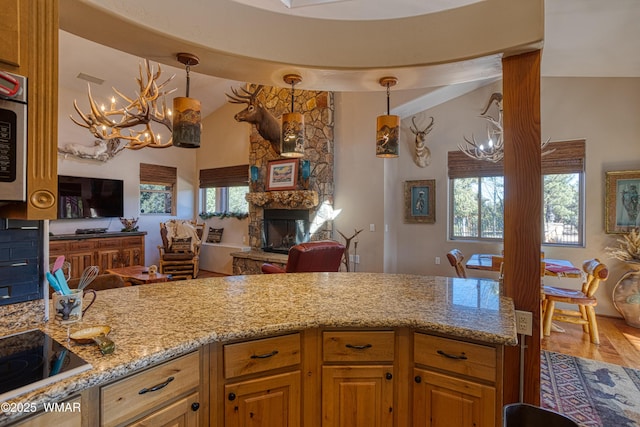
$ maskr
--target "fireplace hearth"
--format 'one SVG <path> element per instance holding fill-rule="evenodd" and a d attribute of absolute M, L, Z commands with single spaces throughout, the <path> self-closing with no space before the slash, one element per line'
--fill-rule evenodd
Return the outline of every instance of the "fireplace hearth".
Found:
<path fill-rule="evenodd" d="M 310 241 L 310 235 L 309 210 L 283 209 L 265 209 L 263 219 L 263 233 L 262 240 L 264 243 L 262 250 L 266 252 L 282 253 L 287 254 L 290 248 L 297 244 Z"/>

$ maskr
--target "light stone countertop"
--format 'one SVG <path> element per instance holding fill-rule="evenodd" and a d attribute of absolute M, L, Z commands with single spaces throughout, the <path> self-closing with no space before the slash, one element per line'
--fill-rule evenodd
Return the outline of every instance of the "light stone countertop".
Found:
<path fill-rule="evenodd" d="M 95 345 L 69 344 L 69 348 L 92 365 L 92 369 L 17 397 L 8 403 L 36 403 L 41 410 L 44 402 L 60 401 L 82 390 L 126 376 L 135 371 L 197 349 L 204 344 L 257 337 L 318 327 L 377 328 L 407 327 L 494 344 L 515 345 L 517 341 L 513 300 L 498 295 L 498 282 L 485 279 L 468 279 L 375 273 L 302 273 L 240 276 L 201 279 L 135 286 L 97 292 L 96 302 L 86 313 L 81 323 L 73 326 L 72 330 L 99 325 L 111 325 L 110 337 L 116 344 L 116 352 L 102 356 Z M 40 328 L 64 345 L 67 330 L 52 321 Z M 18 414 L 0 413 L 0 425 L 4 425 Z"/>

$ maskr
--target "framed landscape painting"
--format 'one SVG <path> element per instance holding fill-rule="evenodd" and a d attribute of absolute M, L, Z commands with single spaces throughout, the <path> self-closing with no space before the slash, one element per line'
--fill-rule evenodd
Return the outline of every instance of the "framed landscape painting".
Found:
<path fill-rule="evenodd" d="M 606 172 L 606 190 L 605 211 L 606 232 L 611 234 L 620 233 L 626 233 L 640 226 L 640 217 L 639 213 L 640 205 L 639 201 L 640 191 L 640 171 L 613 171 L 611 172 Z"/>
<path fill-rule="evenodd" d="M 415 181 L 405 181 L 404 186 L 404 223 L 435 223 L 435 180 L 417 180 Z"/>
<path fill-rule="evenodd" d="M 267 178 L 267 191 L 282 190 L 296 190 L 298 171 L 298 159 L 285 159 L 281 160 L 272 161 L 268 163 Z"/>

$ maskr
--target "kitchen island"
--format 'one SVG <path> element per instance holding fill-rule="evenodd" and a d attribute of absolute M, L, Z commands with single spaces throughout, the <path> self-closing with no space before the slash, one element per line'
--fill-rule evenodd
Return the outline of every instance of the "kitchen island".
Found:
<path fill-rule="evenodd" d="M 79 325 L 74 325 L 72 330 L 98 325 L 111 325 L 110 338 L 117 344 L 114 354 L 102 355 L 95 345 L 65 344 L 73 351 L 92 365 L 92 369 L 21 395 L 6 402 L 15 406 L 34 405 L 41 410 L 46 402 L 58 402 L 75 395 L 90 393 L 95 400 L 101 387 L 139 371 L 196 351 L 203 354 L 212 371 L 206 372 L 200 397 L 215 403 L 202 405 L 202 411 L 212 410 L 211 425 L 217 425 L 223 405 L 216 402 L 232 383 L 228 381 L 215 385 L 229 363 L 222 354 L 227 344 L 272 337 L 297 340 L 295 333 L 302 333 L 302 346 L 321 342 L 326 331 L 381 331 L 399 337 L 410 337 L 419 332 L 421 340 L 446 338 L 477 347 L 483 343 L 497 355 L 491 368 L 497 372 L 494 380 L 480 377 L 479 385 L 491 384 L 498 392 L 497 401 L 501 402 L 501 375 L 502 345 L 516 345 L 515 313 L 511 299 L 499 296 L 497 281 L 373 273 L 303 273 L 296 274 L 234 276 L 152 284 L 102 291 Z M 323 367 L 313 365 L 322 359 L 320 350 L 307 351 L 295 351 L 290 354 L 302 353 L 302 360 L 297 363 L 306 376 L 318 376 Z M 400 362 L 390 361 L 391 370 L 408 382 L 413 364 L 403 357 Z M 67 329 L 49 321 L 40 328 L 58 341 L 64 344 Z M 85 413 L 97 411 L 97 407 L 87 408 L 82 400 L 83 424 L 91 425 L 89 420 L 100 420 L 99 415 Z M 0 415 L 0 425 L 8 424 L 24 414 L 3 411 Z M 392 338 L 389 344 L 397 350 L 396 360 L 402 348 L 411 351 L 415 345 L 398 344 L 402 339 Z M 319 378 L 311 380 L 314 386 L 302 390 L 321 390 Z M 324 411 L 318 403 L 315 409 L 305 407 L 310 413 Z M 408 393 L 396 388 L 395 393 Z"/>

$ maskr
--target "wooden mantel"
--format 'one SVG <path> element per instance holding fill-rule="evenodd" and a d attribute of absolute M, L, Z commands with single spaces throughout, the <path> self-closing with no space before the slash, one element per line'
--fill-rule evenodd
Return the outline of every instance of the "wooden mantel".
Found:
<path fill-rule="evenodd" d="M 296 209 L 298 208 L 309 209 L 318 205 L 319 201 L 319 197 L 317 191 L 301 190 L 292 190 L 290 191 L 253 192 L 246 194 L 246 200 L 250 203 L 256 206 L 274 208 Z"/>

